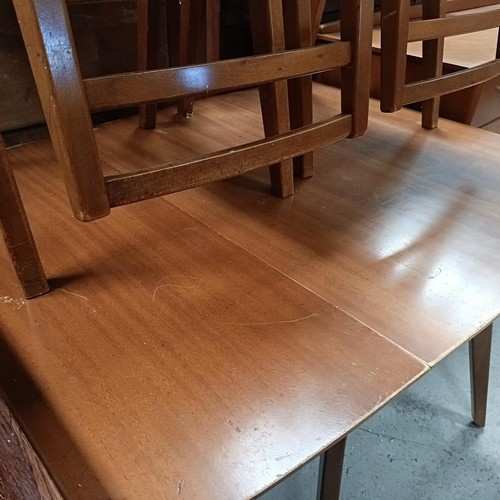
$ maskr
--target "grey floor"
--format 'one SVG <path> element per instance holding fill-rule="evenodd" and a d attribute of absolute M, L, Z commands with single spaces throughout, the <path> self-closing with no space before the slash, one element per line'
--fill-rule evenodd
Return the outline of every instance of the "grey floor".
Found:
<path fill-rule="evenodd" d="M 445 359 L 355 431 L 348 437 L 342 484 L 342 500 L 368 499 L 373 500 L 463 500 L 467 499 L 500 500 L 500 319 L 494 325 L 487 421 L 485 429 L 479 429 L 470 424 L 470 395 L 468 361 L 468 346 L 464 345 Z M 262 496 L 258 500 L 315 500 L 319 460 L 315 460 Z"/>

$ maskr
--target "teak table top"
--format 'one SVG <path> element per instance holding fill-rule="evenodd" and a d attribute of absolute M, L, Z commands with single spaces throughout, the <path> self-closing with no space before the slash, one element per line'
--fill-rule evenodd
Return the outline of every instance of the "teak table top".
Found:
<path fill-rule="evenodd" d="M 368 136 L 344 141 L 317 153 L 316 177 L 299 183 L 297 195 L 286 200 L 272 198 L 259 174 L 117 209 L 109 217 L 86 224 L 71 219 L 50 146 L 47 142 L 15 148 L 9 152 L 53 291 L 29 302 L 23 302 L 1 246 L 0 379 L 19 419 L 64 494 L 72 498 L 248 498 L 264 490 L 338 440 L 422 374 L 432 363 L 490 323 L 498 311 L 500 278 L 496 277 L 500 174 L 497 170 L 500 152 L 493 135 L 444 122 L 439 131 L 421 131 L 416 114 L 404 111 L 392 117 L 374 114 Z M 97 131 L 106 168 L 120 168 L 107 157 L 115 149 L 126 159 L 143 158 L 152 165 L 159 149 L 169 146 L 173 156 L 184 157 L 194 148 L 207 151 L 221 143 L 215 136 L 216 125 L 224 129 L 223 140 L 239 142 L 262 134 L 256 93 L 240 92 L 196 103 L 194 118 L 180 123 L 177 132 L 166 113 L 156 132 L 143 137 L 152 152 L 132 151 L 127 142 L 129 134 L 145 134 L 132 119 L 103 126 Z M 320 87 L 316 90 L 320 108 L 336 97 L 335 90 Z"/>
<path fill-rule="evenodd" d="M 250 497 L 261 492 L 338 440 L 428 369 L 424 363 L 314 293 L 162 199 L 117 209 L 108 217 L 88 224 L 71 219 L 48 142 L 14 148 L 10 152 L 45 267 L 54 289 L 48 294 L 27 302 L 22 300 L 2 248 L 0 339 L 0 379 L 21 422 L 62 491 L 69 498 L 175 498 L 229 499 Z"/>
<path fill-rule="evenodd" d="M 499 314 L 500 294 L 500 259 L 497 251 L 500 241 L 500 143 L 498 135 L 446 120 L 434 131 L 421 130 L 419 113 L 406 109 L 394 114 L 381 114 L 377 101 L 372 101 L 368 134 L 360 138 L 342 141 L 315 154 L 315 178 L 301 182 L 293 199 L 282 201 L 267 196 L 265 173 L 203 187 L 171 196 L 170 201 L 183 210 L 356 318 L 432 365 L 488 325 Z M 317 85 L 316 96 L 321 105 L 336 96 L 335 89 Z"/>

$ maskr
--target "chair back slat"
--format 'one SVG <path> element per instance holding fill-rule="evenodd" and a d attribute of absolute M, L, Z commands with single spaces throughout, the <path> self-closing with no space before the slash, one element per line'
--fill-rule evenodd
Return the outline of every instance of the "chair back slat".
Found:
<path fill-rule="evenodd" d="M 500 8 L 497 9 L 475 13 L 456 15 L 444 18 L 421 20 L 412 22 L 409 27 L 408 38 L 408 42 L 434 39 L 438 36 L 445 37 L 469 33 L 478 31 L 478 26 L 482 30 L 494 28 L 500 26 Z"/>
<path fill-rule="evenodd" d="M 198 186 L 213 181 L 233 177 L 258 168 L 268 166 L 297 155 L 301 155 L 320 148 L 332 142 L 332 138 L 341 139 L 350 135 L 352 127 L 352 117 L 348 115 L 339 115 L 331 119 L 288 132 L 279 136 L 264 139 L 214 153 L 193 161 L 181 162 L 133 173 L 115 175 L 107 177 L 107 189 L 111 206 L 118 206 L 143 200 Z"/>
<path fill-rule="evenodd" d="M 89 107 L 94 111 L 176 99 L 190 95 L 201 95 L 215 91 L 222 91 L 254 86 L 274 81 L 278 78 L 283 79 L 325 71 L 334 66 L 343 66 L 349 64 L 351 57 L 351 43 L 341 43 L 278 53 L 183 67 L 112 75 L 84 80 Z"/>
<path fill-rule="evenodd" d="M 447 12 L 449 13 L 458 11 L 462 11 L 496 5 L 498 2 L 498 0 L 448 0 L 447 5 Z"/>
<path fill-rule="evenodd" d="M 405 88 L 403 102 L 407 104 L 418 102 L 428 99 L 434 96 L 438 93 L 444 94 L 464 89 L 487 81 L 500 74 L 500 60 L 494 60 L 473 68 L 468 68 L 452 73 L 420 82 L 409 83 Z"/>

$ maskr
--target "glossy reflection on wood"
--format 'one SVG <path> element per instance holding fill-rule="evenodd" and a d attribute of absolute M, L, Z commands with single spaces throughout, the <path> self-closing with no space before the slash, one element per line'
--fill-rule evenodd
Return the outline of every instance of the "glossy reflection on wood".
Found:
<path fill-rule="evenodd" d="M 0 380 L 48 468 L 68 498 L 177 498 L 180 494 L 191 499 L 248 498 L 265 489 L 333 444 L 428 369 L 426 365 L 285 275 L 181 211 L 162 198 L 115 210 L 109 217 L 85 225 L 69 216 L 49 143 L 28 145 L 9 152 L 52 288 L 50 293 L 29 302 L 23 301 L 3 252 L 0 296 L 10 298 L 0 303 Z M 106 145 L 106 137 L 126 155 L 131 123 L 137 135 L 136 119 L 98 128 L 99 145 Z M 166 146 L 168 122 L 160 122 L 155 138 Z M 199 121 L 197 115 L 183 135 L 213 147 L 190 128 Z M 184 140 L 176 154 L 192 154 L 190 140 Z M 256 121 L 261 117 L 256 99 Z M 116 166 L 106 162 L 108 172 Z"/>
<path fill-rule="evenodd" d="M 419 113 L 403 109 L 396 115 L 381 114 L 374 102 L 371 109 L 371 125 L 366 137 L 340 143 L 315 153 L 318 179 L 301 182 L 297 194 L 286 204 L 266 197 L 262 176 L 256 175 L 172 196 L 168 199 L 185 211 L 285 273 L 426 361 L 433 364 L 488 325 L 498 315 L 500 300 L 500 275 L 495 271 L 500 264 L 496 250 L 500 241 L 500 197 L 500 144 L 496 135 L 444 120 L 439 129 L 430 133 L 418 127 Z M 316 115 L 321 118 L 321 108 L 335 101 L 335 89 L 317 86 L 315 90 Z M 241 104 L 237 95 L 226 98 Z"/>

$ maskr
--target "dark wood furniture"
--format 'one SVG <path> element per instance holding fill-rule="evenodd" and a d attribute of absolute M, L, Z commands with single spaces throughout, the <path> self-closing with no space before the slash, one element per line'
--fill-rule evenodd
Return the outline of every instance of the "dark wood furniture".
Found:
<path fill-rule="evenodd" d="M 422 19 L 411 19 L 409 3 L 401 0 L 383 0 L 382 5 L 381 28 L 381 109 L 386 112 L 398 111 L 404 104 L 422 102 L 422 126 L 426 128 L 436 128 L 438 119 L 440 96 L 446 94 L 483 83 L 500 75 L 500 37 L 497 37 L 496 50 L 496 58 L 479 65 L 463 69 L 443 76 L 443 50 L 445 37 L 500 27 L 500 2 L 491 0 L 422 0 Z M 407 43 L 422 40 L 422 75 L 420 79 L 406 84 Z"/>
<path fill-rule="evenodd" d="M 32 0 L 28 2 L 14 2 L 44 111 L 59 162 L 64 169 L 68 193 L 75 216 L 82 220 L 91 220 L 107 215 L 111 207 L 125 204 L 195 186 L 213 180 L 234 176 L 261 166 L 274 165 L 271 177 L 274 192 L 284 197 L 293 193 L 293 180 L 290 159 L 349 135 L 354 136 L 365 132 L 367 117 L 367 95 L 361 73 L 368 44 L 368 33 L 361 28 L 371 4 L 370 0 L 345 2 L 343 42 L 327 47 L 311 47 L 295 51 L 285 51 L 281 1 L 251 2 L 249 7 L 261 15 L 261 32 L 267 50 L 274 53 L 252 58 L 212 63 L 205 65 L 117 75 L 83 80 L 79 74 L 76 55 L 64 1 Z M 266 133 L 274 136 L 255 143 L 219 152 L 181 164 L 159 160 L 154 167 L 123 178 L 119 175 L 107 175 L 98 154 L 90 120 L 90 111 L 150 103 L 257 84 L 264 86 L 268 100 L 264 108 L 274 106 L 273 123 L 265 122 Z M 283 80 L 306 75 L 337 66 L 345 67 L 343 114 L 311 127 L 303 127 L 289 131 L 286 87 Z"/>
<path fill-rule="evenodd" d="M 71 498 L 145 497 L 250 498 L 267 489 L 315 456 L 322 455 L 320 498 L 338 498 L 345 440 L 348 433 L 460 344 L 471 341 L 471 379 L 474 423 L 485 425 L 492 322 L 499 312 L 498 231 L 499 148 L 496 136 L 444 121 L 434 135 L 414 128 L 415 113 L 405 110 L 389 117 L 371 108 L 372 127 L 367 136 L 326 147 L 317 153 L 316 181 L 297 183 L 297 194 L 285 201 L 269 197 L 259 151 L 272 161 L 299 155 L 332 140 L 332 128 L 343 137 L 365 131 L 367 92 L 360 68 L 342 65 L 350 86 L 339 91 L 317 85 L 314 91 L 315 123 L 286 132 L 273 141 L 263 138 L 261 106 L 255 90 L 235 92 L 199 101 L 196 118 L 176 126 L 175 109 L 160 110 L 155 131 L 138 128 L 136 117 L 99 126 L 90 140 L 108 180 L 127 183 L 138 165 L 164 180 L 165 170 L 156 168 L 167 149 L 175 159 L 174 170 L 186 167 L 195 153 L 212 168 L 234 151 L 251 162 L 246 175 L 163 197 L 165 183 L 139 206 L 122 206 L 107 217 L 85 225 L 67 216 L 57 159 L 66 151 L 53 132 L 56 157 L 48 140 L 1 152 L 2 170 L 19 202 L 11 170 L 12 164 L 53 292 L 26 303 L 8 264 L 11 256 L 1 248 L 0 378 L 17 416 L 64 495 Z M 331 54 L 330 49 L 300 49 L 287 59 L 286 38 L 262 40 L 272 54 L 241 61 L 154 72 L 161 77 L 215 70 L 228 87 L 248 85 L 233 71 L 253 63 L 261 65 Z M 296 88 L 276 79 L 276 67 L 259 82 L 286 103 L 287 91 L 308 94 L 310 68 L 297 74 Z M 351 43 L 341 43 L 347 59 L 363 45 L 371 21 L 364 11 L 362 26 L 343 23 Z M 79 81 L 96 99 L 117 97 L 99 92 L 102 81 L 127 84 L 117 76 Z M 274 22 L 305 18 L 296 11 L 262 10 L 262 17 Z M 48 114 L 62 134 L 67 116 Z M 172 95 L 180 99 L 188 95 L 180 84 Z M 65 13 L 52 1 L 56 21 Z M 287 42 L 300 45 L 302 38 Z"/>
<path fill-rule="evenodd" d="M 498 123 L 500 123 L 500 103 L 497 97 L 497 87 L 500 83 L 500 76 L 478 84 L 440 96 L 439 114 L 443 117 L 462 123 L 494 130 L 498 130 Z M 444 47 L 442 73 L 445 75 L 483 64 L 495 57 L 498 32 L 495 28 L 489 30 L 462 34 L 447 38 Z M 380 61 L 381 57 L 380 48 L 380 11 L 376 11 L 374 15 L 373 39 L 371 73 L 371 96 L 380 100 L 380 88 L 381 76 Z M 415 41 L 407 44 L 406 71 L 405 80 L 406 84 L 420 81 L 422 77 L 422 42 Z M 340 26 L 339 21 L 321 23 L 317 39 L 323 42 L 329 42 L 337 39 Z M 339 76 L 337 71 L 323 73 L 317 77 L 319 81 L 335 86 L 339 85 Z M 409 17 L 413 20 L 422 18 L 422 8 L 419 4 L 409 6 Z M 460 2 L 450 2 L 446 5 L 448 13 L 460 10 L 464 4 Z M 421 103 L 415 103 L 409 106 L 420 110 Z"/>
<path fill-rule="evenodd" d="M 53 500 L 62 500 L 60 493 L 23 432 L 10 412 L 0 390 L 0 495 L 2 499 L 30 499 Z"/>
<path fill-rule="evenodd" d="M 311 4 L 286 4 L 284 11 L 280 0 L 268 2 L 252 2 L 249 6 L 253 23 L 257 52 L 265 55 L 177 68 L 153 70 L 152 48 L 157 46 L 160 1 L 138 1 L 138 62 L 143 71 L 83 79 L 80 73 L 65 0 L 53 1 L 14 2 L 54 147 L 64 171 L 69 198 L 76 218 L 87 221 L 107 215 L 112 207 L 147 199 L 239 174 L 263 166 L 270 166 L 272 191 L 281 196 L 293 194 L 292 158 L 302 157 L 295 170 L 303 177 L 312 175 L 312 151 L 326 144 L 348 136 L 358 136 L 366 130 L 368 94 L 360 69 L 366 65 L 369 43 L 365 26 L 372 0 L 363 0 L 359 3 L 345 2 L 343 41 L 326 48 L 311 47 Z M 246 86 L 259 83 L 265 138 L 178 162 L 158 156 L 136 172 L 124 176 L 112 172 L 108 163 L 103 162 L 96 144 L 90 112 L 139 104 L 141 128 L 154 128 L 156 121 L 155 102 Z M 323 70 L 335 66 L 343 67 L 342 112 L 320 123 L 312 124 L 310 73 Z M 305 103 L 292 117 L 292 132 L 290 125 L 287 79 L 293 96 Z M 285 40 L 284 20 L 289 31 L 299 30 L 301 37 Z M 13 176 L 3 187 L 12 189 L 12 198 L 17 196 Z M 2 225 L 8 227 L 5 217 L 12 212 L 3 210 Z M 29 277 L 18 274 L 24 287 Z M 36 256 L 36 248 L 31 238 L 31 253 Z M 27 290 L 27 297 L 36 295 L 38 291 Z M 22 216 L 22 204 L 18 203 L 18 211 Z M 187 3 L 189 15 L 193 11 Z M 38 259 L 38 268 L 43 272 Z"/>

